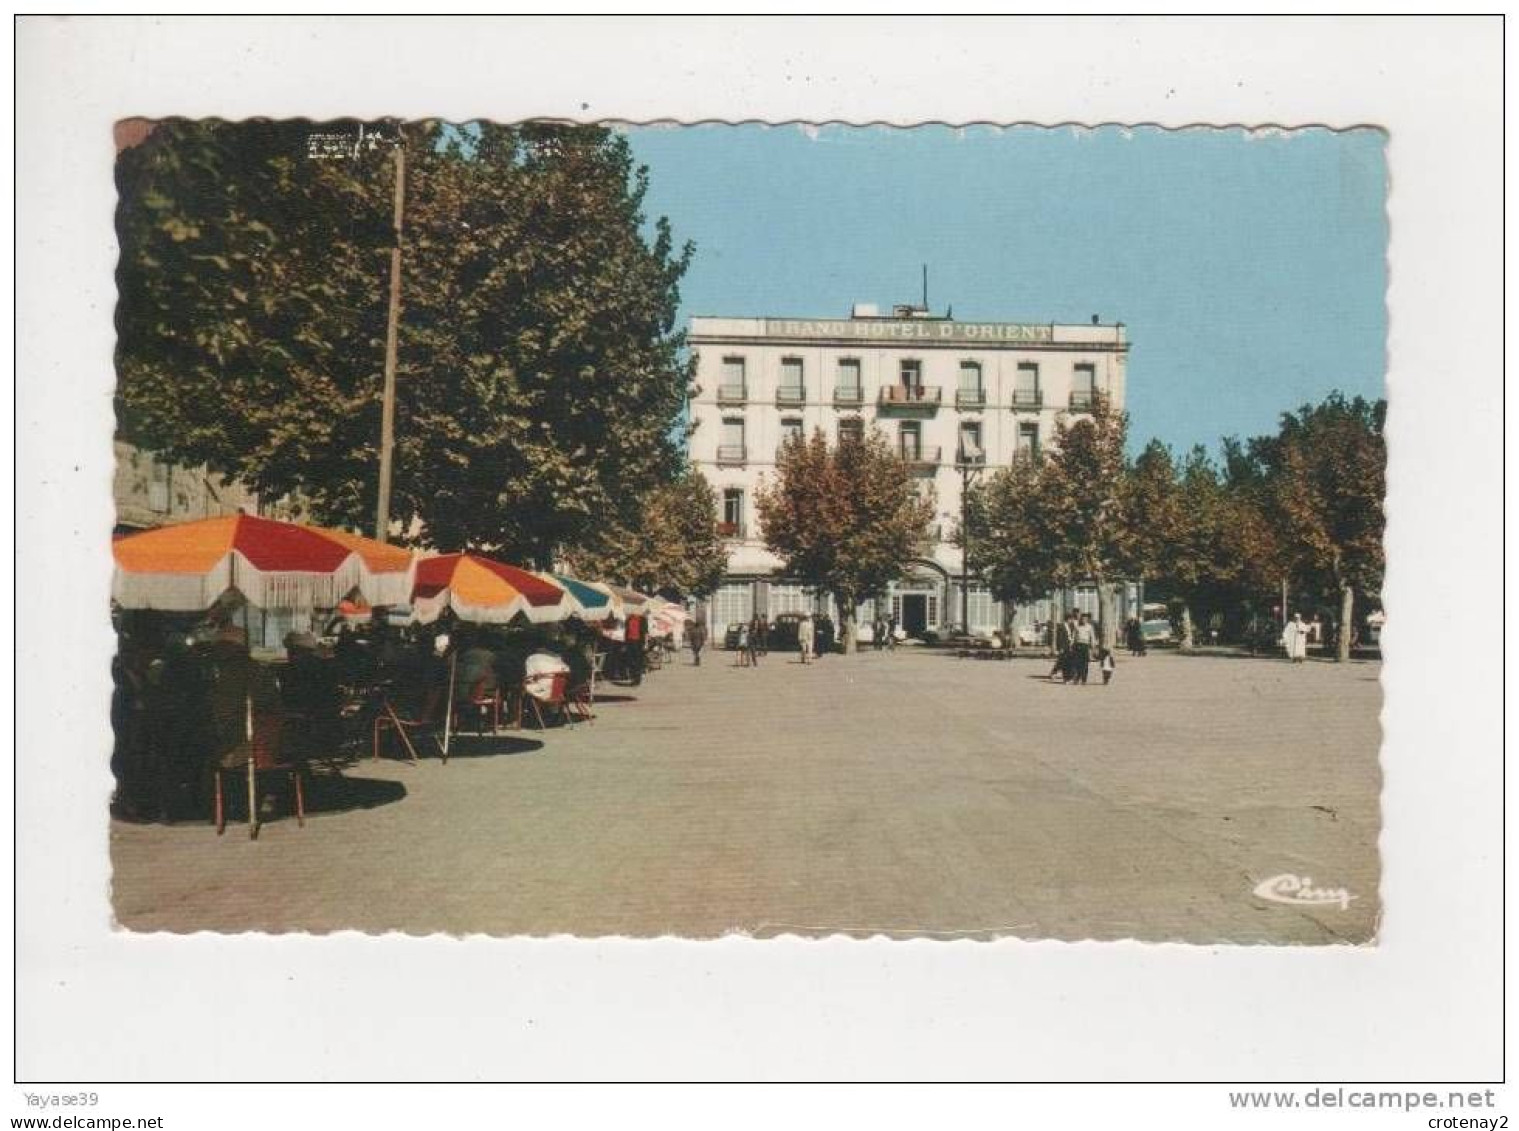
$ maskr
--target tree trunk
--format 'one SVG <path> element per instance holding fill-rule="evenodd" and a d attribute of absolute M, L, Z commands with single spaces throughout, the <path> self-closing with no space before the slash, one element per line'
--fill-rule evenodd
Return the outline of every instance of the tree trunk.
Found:
<path fill-rule="evenodd" d="M 856 653 L 857 648 L 856 601 L 851 597 L 835 596 L 839 620 L 838 645 L 842 654 L 848 655 Z"/>
<path fill-rule="evenodd" d="M 1195 647 L 1195 640 L 1194 627 L 1191 615 L 1189 602 L 1182 605 L 1182 636 L 1179 648 L 1183 651 L 1192 651 Z"/>
<path fill-rule="evenodd" d="M 1098 586 L 1100 630 L 1100 640 L 1103 647 L 1110 651 L 1116 648 L 1117 638 L 1115 588 L 1112 582 L 1099 582 Z"/>
<path fill-rule="evenodd" d="M 1354 592 L 1352 586 L 1346 584 L 1342 588 L 1339 631 L 1338 635 L 1337 662 L 1347 662 L 1350 656 L 1354 603 Z"/>

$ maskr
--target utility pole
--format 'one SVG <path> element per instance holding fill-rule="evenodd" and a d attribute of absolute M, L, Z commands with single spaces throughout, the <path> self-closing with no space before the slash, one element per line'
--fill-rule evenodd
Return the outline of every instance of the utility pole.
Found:
<path fill-rule="evenodd" d="M 388 541 L 394 436 L 395 392 L 401 288 L 402 231 L 405 187 L 405 160 L 402 139 L 398 136 L 393 148 L 394 170 L 394 208 L 393 215 L 394 243 L 391 253 L 391 266 L 382 409 L 379 480 L 375 538 L 382 542 Z"/>

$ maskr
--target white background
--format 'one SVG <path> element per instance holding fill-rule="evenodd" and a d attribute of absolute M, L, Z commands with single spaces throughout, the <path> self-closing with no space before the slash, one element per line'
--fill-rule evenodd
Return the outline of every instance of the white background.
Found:
<path fill-rule="evenodd" d="M 1501 27 L 1496 20 L 831 20 L 347 21 L 290 18 L 26 20 L 17 28 L 17 985 L 18 1073 L 21 1080 L 707 1078 L 1122 1080 L 1473 1080 L 1499 1077 L 1501 868 L 1500 488 L 1502 477 Z M 718 943 L 326 937 L 131 936 L 111 928 L 106 834 L 109 556 L 115 255 L 112 120 L 159 115 L 797 119 L 1382 125 L 1390 131 L 1391 292 L 1384 869 L 1386 917 L 1377 949 L 1288 949 L 1003 942 L 727 940 Z M 310 1089 L 297 1102 L 221 1098 L 220 1125 L 306 1124 Z M 388 1127 L 443 1100 L 392 1091 L 344 1095 Z M 107 1088 L 116 1114 L 156 1115 L 178 1099 Z M 1171 1100 L 1223 1115 L 1223 1096 Z"/>

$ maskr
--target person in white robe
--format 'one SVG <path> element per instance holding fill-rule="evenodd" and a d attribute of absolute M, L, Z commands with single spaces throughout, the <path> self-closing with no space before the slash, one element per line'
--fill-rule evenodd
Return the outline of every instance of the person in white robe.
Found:
<path fill-rule="evenodd" d="M 1304 623 L 1300 613 L 1295 613 L 1292 620 L 1285 625 L 1282 634 L 1281 641 L 1290 660 L 1296 664 L 1305 661 L 1310 630 L 1310 626 Z"/>

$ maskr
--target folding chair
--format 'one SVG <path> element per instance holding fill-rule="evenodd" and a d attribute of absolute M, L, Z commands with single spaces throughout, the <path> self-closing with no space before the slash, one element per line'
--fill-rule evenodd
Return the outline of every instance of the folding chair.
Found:
<path fill-rule="evenodd" d="M 556 713 L 561 722 L 568 722 L 568 703 L 567 698 L 568 676 L 562 672 L 555 672 L 545 676 L 532 677 L 524 683 L 523 701 L 530 705 L 541 729 L 546 729 L 542 707 L 547 706 Z M 542 683 L 546 678 L 548 686 L 547 694 L 541 697 L 527 690 L 527 683 Z"/>
<path fill-rule="evenodd" d="M 418 762 L 417 751 L 407 732 L 413 730 L 434 730 L 442 721 L 442 701 L 446 693 L 440 688 L 434 688 L 428 696 L 418 717 L 410 719 L 399 714 L 387 696 L 373 722 L 373 760 L 379 760 L 382 735 L 388 730 L 394 730 L 400 738 L 413 764 Z"/>

